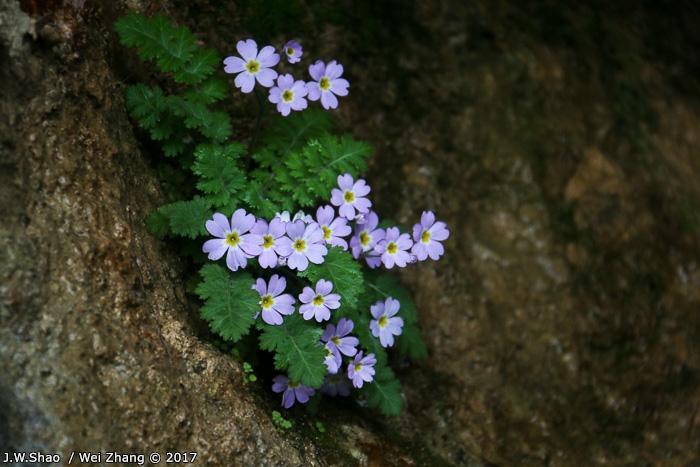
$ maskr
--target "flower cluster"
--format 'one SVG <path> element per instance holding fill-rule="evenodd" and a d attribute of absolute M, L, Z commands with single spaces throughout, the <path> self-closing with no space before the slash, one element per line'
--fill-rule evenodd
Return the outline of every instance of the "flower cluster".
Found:
<path fill-rule="evenodd" d="M 382 264 L 389 269 L 395 266 L 404 267 L 409 263 L 430 259 L 437 260 L 445 252 L 441 242 L 450 237 L 445 222 L 435 220 L 435 216 L 431 211 L 423 212 L 420 222 L 413 225 L 413 238 L 407 233 L 401 233 L 398 227 L 378 228 L 379 219 L 376 213 L 370 210 L 372 203 L 365 197 L 371 190 L 362 179 L 355 182 L 352 176 L 348 173 L 338 176 L 338 188 L 332 189 L 330 203 L 338 208 L 339 217 L 328 204 L 317 209 L 316 220 L 300 211 L 292 220 L 287 212 L 279 213 L 269 222 L 246 213 L 244 209 L 236 209 L 230 221 L 221 213 L 214 214 L 213 219 L 206 222 L 206 229 L 216 238 L 205 242 L 203 250 L 211 260 L 218 260 L 226 254 L 226 264 L 233 271 L 246 266 L 248 259 L 257 257 L 261 268 L 271 268 L 284 265 L 302 272 L 307 269 L 309 263 L 321 264 L 329 246 L 339 246 L 347 251 L 348 243 L 345 239 L 353 230 L 347 223 L 354 221 L 354 235 L 350 238 L 349 246 L 355 259 L 363 258 L 372 269 Z"/>
<path fill-rule="evenodd" d="M 229 219 L 221 213 L 214 214 L 213 220 L 206 221 L 206 228 L 215 238 L 204 242 L 203 250 L 214 261 L 226 256 L 226 264 L 233 271 L 246 266 L 248 260 L 256 258 L 261 268 L 287 268 L 298 272 L 305 271 L 310 264 L 322 264 L 330 246 L 336 246 L 349 251 L 355 259 L 364 260 L 371 269 L 383 264 L 387 268 L 402 267 L 420 260 L 437 259 L 445 252 L 440 242 L 450 237 L 444 222 L 436 221 L 433 212 L 424 212 L 419 223 L 413 225 L 413 236 L 401 232 L 398 227 L 379 228 L 378 214 L 370 210 L 372 203 L 366 196 L 371 190 L 363 179 L 356 180 L 348 173 L 337 177 L 338 188 L 331 189 L 330 205 L 319 206 L 315 218 L 300 211 L 292 218 L 288 212 L 279 213 L 268 222 L 238 208 Z M 319 343 L 327 351 L 324 361 L 328 372 L 319 392 L 331 395 L 349 395 L 350 387 L 361 388 L 363 384 L 373 381 L 377 362 L 375 354 L 359 349 L 360 340 L 351 334 L 355 326 L 352 320 L 342 317 L 336 323 L 328 323 Z M 284 323 L 284 317 L 295 313 L 298 298 L 298 313 L 307 321 L 326 322 L 331 320 L 333 310 L 340 308 L 342 297 L 333 291 L 333 282 L 321 278 L 312 286 L 304 286 L 297 298 L 286 292 L 287 282 L 283 275 L 273 274 L 268 281 L 260 277 L 252 287 L 260 296 L 258 316 L 268 325 L 278 326 Z M 398 315 L 401 305 L 399 301 L 390 296 L 370 306 L 369 330 L 385 349 L 394 345 L 394 337 L 402 334 L 404 322 Z M 287 409 L 297 401 L 305 403 L 316 391 L 280 374 L 274 379 L 273 391 L 283 393 L 283 404 Z"/>
<path fill-rule="evenodd" d="M 297 80 L 289 73 L 280 75 L 272 68 L 280 62 L 280 56 L 272 46 L 265 46 L 259 52 L 257 44 L 253 39 L 237 42 L 237 50 L 240 56 L 227 57 L 224 61 L 226 73 L 237 73 L 234 83 L 244 94 L 252 91 L 256 83 L 270 89 L 268 100 L 277 105 L 277 110 L 285 117 L 293 110 L 300 111 L 307 108 L 307 99 L 313 101 L 320 100 L 324 109 L 335 109 L 338 104 L 337 96 L 347 96 L 349 84 L 342 76 L 344 68 L 334 60 L 328 63 L 319 60 L 309 66 L 308 70 L 312 80 L 308 81 Z M 303 53 L 301 45 L 295 41 L 290 41 L 282 48 L 290 64 L 299 62 Z"/>

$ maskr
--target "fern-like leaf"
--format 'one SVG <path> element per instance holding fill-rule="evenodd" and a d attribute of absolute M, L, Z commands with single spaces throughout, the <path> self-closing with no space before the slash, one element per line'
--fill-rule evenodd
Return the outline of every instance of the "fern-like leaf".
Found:
<path fill-rule="evenodd" d="M 184 98 L 191 102 L 209 104 L 223 99 L 226 95 L 228 91 L 228 86 L 226 81 L 222 78 L 216 76 L 212 76 L 184 91 Z"/>
<path fill-rule="evenodd" d="M 202 317 L 209 322 L 212 330 L 220 335 L 226 340 L 236 342 L 247 333 L 254 322 L 253 316 L 259 309 L 259 294 L 251 288 L 255 281 L 250 274 L 240 271 L 234 274 L 216 264 L 207 264 L 200 271 L 203 280 L 197 287 L 195 291 L 205 303 L 201 310 Z"/>
<path fill-rule="evenodd" d="M 211 205 L 203 198 L 195 195 L 194 199 L 187 201 L 180 201 L 173 204 L 169 211 L 171 231 L 175 234 L 191 238 L 194 238 L 200 235 L 206 235 L 207 231 L 205 225 L 207 220 L 212 219 Z"/>
<path fill-rule="evenodd" d="M 142 83 L 132 86 L 128 86 L 125 91 L 125 102 L 131 115 L 138 120 L 140 126 L 144 128 L 152 128 L 157 125 L 163 113 L 167 111 L 166 99 L 159 87 L 151 88 Z"/>
<path fill-rule="evenodd" d="M 145 60 L 156 58 L 160 69 L 164 72 L 174 71 L 182 67 L 190 59 L 197 48 L 194 37 L 187 27 L 173 28 L 170 22 L 162 15 L 158 15 L 150 20 L 140 15 L 133 13 L 119 19 L 115 24 L 115 28 L 120 36 L 122 44 L 129 46 L 136 46 L 140 57 Z"/>
<path fill-rule="evenodd" d="M 389 368 L 385 366 L 377 364 L 375 368 L 374 380 L 370 384 L 365 384 L 362 389 L 367 395 L 367 405 L 374 408 L 378 407 L 385 416 L 397 416 L 401 414 L 403 402 L 403 398 L 401 394 L 401 386 Z"/>
<path fill-rule="evenodd" d="M 263 145 L 266 146 L 280 157 L 284 157 L 294 150 L 300 149 L 311 139 L 317 138 L 331 129 L 331 125 L 329 113 L 318 109 L 308 109 L 303 112 L 296 112 L 287 117 L 278 117 L 271 127 L 271 129 L 263 134 L 262 141 Z"/>
<path fill-rule="evenodd" d="M 210 75 L 214 73 L 216 64 L 217 66 L 220 62 L 219 56 L 214 49 L 197 49 L 193 55 L 191 60 L 185 64 L 183 68 L 176 70 L 174 74 L 175 81 L 190 84 L 195 84 L 200 82 Z"/>
<path fill-rule="evenodd" d="M 225 206 L 238 202 L 234 195 L 245 186 L 245 176 L 238 166 L 238 158 L 245 153 L 245 146 L 240 143 L 232 143 L 225 146 L 211 145 L 200 145 L 195 152 L 195 161 L 192 168 L 193 172 L 200 177 L 197 188 L 204 192 L 211 204 L 220 210 Z"/>
<path fill-rule="evenodd" d="M 323 330 L 304 321 L 301 315 L 295 313 L 286 317 L 281 325 L 263 325 L 263 331 L 260 337 L 261 348 L 266 350 L 275 351 L 275 366 L 278 370 L 287 371 L 291 380 L 299 382 L 309 387 L 318 388 L 322 385 L 327 368 L 324 362 L 326 351 L 319 343 Z"/>

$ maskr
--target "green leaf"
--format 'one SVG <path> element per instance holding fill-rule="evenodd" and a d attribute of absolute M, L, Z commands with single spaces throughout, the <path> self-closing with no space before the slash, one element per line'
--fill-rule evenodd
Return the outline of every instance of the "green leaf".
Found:
<path fill-rule="evenodd" d="M 308 277 L 314 284 L 321 278 L 333 282 L 333 292 L 341 295 L 339 312 L 346 308 L 355 308 L 357 305 L 357 299 L 358 295 L 363 293 L 363 278 L 360 265 L 353 257 L 349 251 L 343 251 L 341 247 L 331 247 L 324 259 L 324 262 L 318 265 L 310 263 L 307 270 L 298 275 Z"/>
<path fill-rule="evenodd" d="M 284 318 L 284 322 L 280 325 L 262 325 L 263 330 L 260 337 L 261 349 L 275 351 L 275 366 L 278 370 L 287 371 L 291 380 L 313 388 L 318 388 L 322 385 L 327 371 L 327 367 L 324 362 L 326 354 L 325 348 L 319 342 L 324 330 L 304 320 L 297 312 Z"/>
<path fill-rule="evenodd" d="M 235 142 L 224 146 L 214 145 L 200 145 L 195 152 L 195 161 L 192 167 L 193 172 L 200 177 L 196 187 L 208 195 L 208 200 L 218 208 L 228 205 L 236 201 L 233 196 L 245 186 L 245 175 L 238 167 L 238 160 L 245 152 L 246 148 L 243 144 Z"/>
<path fill-rule="evenodd" d="M 401 352 L 413 359 L 428 358 L 428 354 L 426 345 L 421 336 L 420 330 L 414 324 L 404 324 L 401 335 L 395 337 L 396 344 Z"/>
<path fill-rule="evenodd" d="M 227 83 L 223 78 L 216 76 L 211 76 L 200 83 L 185 90 L 184 95 L 185 99 L 194 103 L 202 103 L 207 104 L 215 102 L 224 98 L 229 91 Z"/>
<path fill-rule="evenodd" d="M 133 86 L 128 86 L 125 91 L 125 103 L 131 115 L 139 121 L 139 125 L 145 128 L 152 128 L 156 126 L 163 113 L 167 111 L 167 106 L 166 101 L 161 89 L 157 87 L 152 88 L 140 83 Z"/>
<path fill-rule="evenodd" d="M 295 112 L 291 115 L 287 117 L 283 117 L 279 116 L 273 123 L 268 131 L 263 134 L 262 143 L 272 151 L 276 152 L 279 156 L 283 157 L 293 150 L 300 149 L 310 139 L 317 138 L 327 131 L 331 129 L 330 117 L 328 112 L 318 109 L 309 108 L 303 112 Z"/>
<path fill-rule="evenodd" d="M 182 69 L 175 71 L 174 76 L 176 82 L 183 82 L 187 84 L 197 84 L 215 71 L 215 66 L 219 64 L 220 60 L 215 50 L 211 49 L 204 50 L 197 49 L 192 58 Z"/>
<path fill-rule="evenodd" d="M 336 184 L 338 174 L 350 173 L 356 180 L 359 173 L 363 172 L 367 169 L 365 159 L 372 155 L 372 147 L 368 143 L 355 141 L 351 135 L 343 135 L 339 142 L 335 136 L 328 134 L 324 134 L 319 140 L 323 154 L 323 165 L 316 170 L 319 180 L 326 186 Z M 320 196 L 326 193 L 319 193 Z"/>
<path fill-rule="evenodd" d="M 221 142 L 227 138 L 231 133 L 230 121 L 228 115 L 223 112 L 212 112 L 202 103 L 196 103 L 190 102 L 178 96 L 167 96 L 168 103 L 171 107 L 174 113 L 184 118 L 184 122 L 187 127 L 191 129 L 197 129 L 205 136 L 210 138 L 215 142 Z"/>
<path fill-rule="evenodd" d="M 367 393 L 367 402 L 368 406 L 373 408 L 378 407 L 385 416 L 397 416 L 401 414 L 403 402 L 403 398 L 401 394 L 401 386 L 389 368 L 378 364 L 374 367 L 376 372 L 374 376 L 374 380 L 370 383 L 365 383 L 361 391 Z"/>
<path fill-rule="evenodd" d="M 205 226 L 206 222 L 212 218 L 211 205 L 203 198 L 199 196 L 195 196 L 191 201 L 181 201 L 174 203 L 170 209 L 170 226 L 173 233 L 190 238 L 194 238 L 200 235 L 206 235 L 207 231 Z"/>
<path fill-rule="evenodd" d="M 170 22 L 162 14 L 150 19 L 136 13 L 132 13 L 120 19 L 115 23 L 115 28 L 120 36 L 122 44 L 129 46 L 136 46 L 140 57 L 145 60 L 156 58 L 158 65 L 163 72 L 174 71 L 180 68 L 189 60 L 196 49 L 195 38 L 186 27 L 173 28 Z"/>
<path fill-rule="evenodd" d="M 318 199 L 329 199 L 333 187 L 337 186 L 337 178 L 339 174 L 349 173 L 356 179 L 359 173 L 367 168 L 365 160 L 371 153 L 371 146 L 366 143 L 354 141 L 351 136 L 345 135 L 339 142 L 335 136 L 325 133 L 318 139 L 310 140 L 301 151 L 290 151 L 283 166 L 275 166 L 276 181 L 282 191 L 289 192 L 299 207 L 308 207 L 316 205 Z"/>
<path fill-rule="evenodd" d="M 149 233 L 154 236 L 161 239 L 165 238 L 170 232 L 170 217 L 171 205 L 166 205 L 153 212 L 146 218 L 145 223 L 146 228 Z"/>
<path fill-rule="evenodd" d="M 257 217 L 261 217 L 267 219 L 274 217 L 276 212 L 280 212 L 286 209 L 286 208 L 275 203 L 263 193 L 263 185 L 257 181 L 252 180 L 248 182 L 246 187 L 241 194 L 241 199 L 249 206 L 251 210 Z"/>
<path fill-rule="evenodd" d="M 220 335 L 226 340 L 236 342 L 247 333 L 254 322 L 253 316 L 259 309 L 260 294 L 251 288 L 255 281 L 250 274 L 241 271 L 233 273 L 216 264 L 207 264 L 200 271 L 203 280 L 194 291 L 206 302 L 200 311 L 203 318 L 209 322 L 212 330 Z"/>

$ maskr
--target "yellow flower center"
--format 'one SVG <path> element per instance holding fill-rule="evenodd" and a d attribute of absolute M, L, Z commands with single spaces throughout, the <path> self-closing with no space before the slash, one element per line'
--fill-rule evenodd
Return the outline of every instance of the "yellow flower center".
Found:
<path fill-rule="evenodd" d="M 378 322 L 378 326 L 381 328 L 385 327 L 387 325 L 388 321 L 387 317 L 386 315 L 382 315 L 379 319 Z"/>
<path fill-rule="evenodd" d="M 237 246 L 240 241 L 239 233 L 237 232 L 231 232 L 226 235 L 226 242 L 229 246 L 233 247 Z"/>
<path fill-rule="evenodd" d="M 426 243 L 428 243 L 430 239 L 431 234 L 430 233 L 428 230 L 424 230 L 421 236 L 421 242 Z"/>
<path fill-rule="evenodd" d="M 332 357 L 334 356 L 331 350 L 328 346 L 325 346 L 325 348 L 327 351 L 327 355 L 328 357 Z"/>
<path fill-rule="evenodd" d="M 359 363 L 355 365 L 354 368 L 355 373 L 356 373 L 360 372 L 363 366 L 362 363 Z"/>
<path fill-rule="evenodd" d="M 260 64 L 253 60 L 251 60 L 247 63 L 246 63 L 245 67 L 248 71 L 249 74 L 254 74 L 258 72 L 260 68 Z"/>
<path fill-rule="evenodd" d="M 324 299 L 324 298 L 320 293 L 313 298 L 313 303 L 315 306 L 319 306 L 323 304 L 325 300 Z"/>
<path fill-rule="evenodd" d="M 292 101 L 293 101 L 294 95 L 294 94 L 291 90 L 287 89 L 281 94 L 281 96 L 284 102 L 288 103 Z"/>
<path fill-rule="evenodd" d="M 329 80 L 327 77 L 323 77 L 319 82 L 319 86 L 323 91 L 327 91 L 330 87 L 331 85 Z"/>
<path fill-rule="evenodd" d="M 397 244 L 393 243 L 395 242 L 390 242 L 387 246 L 386 250 L 388 254 L 392 254 L 392 255 L 396 253 L 398 248 Z"/>
<path fill-rule="evenodd" d="M 329 240 L 331 236 L 332 231 L 326 226 L 322 226 L 322 229 L 324 233 L 324 235 L 323 239 L 325 240 Z"/>
<path fill-rule="evenodd" d="M 266 249 L 268 249 L 274 246 L 275 244 L 272 235 L 263 235 L 263 243 L 261 246 Z"/>
<path fill-rule="evenodd" d="M 346 191 L 343 197 L 346 203 L 351 203 L 355 200 L 354 193 L 351 191 Z"/>
<path fill-rule="evenodd" d="M 261 297 L 261 301 L 259 303 L 263 308 L 267 309 L 274 305 L 274 300 L 270 294 Z"/>
<path fill-rule="evenodd" d="M 298 382 L 293 382 L 289 381 L 288 384 L 288 388 L 293 389 L 299 387 L 300 383 Z"/>
<path fill-rule="evenodd" d="M 362 231 L 359 236 L 360 242 L 363 247 L 366 247 L 370 241 L 370 236 L 368 232 L 366 231 Z"/>
<path fill-rule="evenodd" d="M 301 239 L 297 239 L 294 243 L 293 248 L 298 252 L 303 252 L 305 249 L 305 240 Z"/>
<path fill-rule="evenodd" d="M 340 340 L 338 336 L 334 336 L 330 339 L 337 347 L 340 343 Z"/>
<path fill-rule="evenodd" d="M 293 56 L 295 51 L 294 50 L 292 47 L 288 47 L 286 52 L 288 56 Z"/>

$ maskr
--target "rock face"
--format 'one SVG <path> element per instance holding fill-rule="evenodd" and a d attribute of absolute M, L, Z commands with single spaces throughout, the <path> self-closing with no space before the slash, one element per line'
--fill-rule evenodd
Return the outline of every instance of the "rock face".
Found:
<path fill-rule="evenodd" d="M 314 427 L 316 418 L 294 410 L 283 413 L 295 425 L 283 435 L 270 417 L 280 402 L 267 386 L 246 381 L 240 363 L 212 346 L 185 285 L 186 271 L 176 252 L 144 231 L 142 220 L 165 200 L 146 148 L 140 147 L 124 107 L 122 79 L 147 74 L 119 46 L 111 25 L 128 10 L 153 14 L 165 9 L 213 48 L 231 47 L 243 34 L 218 24 L 220 16 L 250 15 L 256 1 L 238 11 L 231 1 L 218 16 L 219 2 L 101 2 L 0 2 L 0 278 L 0 452 L 60 454 L 64 465 L 73 451 L 134 454 L 194 452 L 209 465 L 694 465 L 700 444 L 700 285 L 698 132 L 700 116 L 696 81 L 668 77 L 659 71 L 697 69 L 668 43 L 656 44 L 664 57 L 640 58 L 659 24 L 667 24 L 670 38 L 682 42 L 683 15 L 667 16 L 638 7 L 635 32 L 624 29 L 617 11 L 543 4 L 534 11 L 508 2 L 338 2 L 354 14 L 329 14 L 327 23 L 314 22 L 325 10 L 308 10 L 302 19 L 308 35 L 319 39 L 319 54 L 345 64 L 351 87 L 337 114 L 341 125 L 378 148 L 368 176 L 379 215 L 410 226 L 429 208 L 447 222 L 452 234 L 443 260 L 406 269 L 400 277 L 414 293 L 430 358 L 419 362 L 395 362 L 407 399 L 404 416 L 388 420 L 349 404 L 317 414 L 327 430 L 322 436 Z M 610 48 L 599 49 L 592 37 L 605 39 Z M 241 136 L 252 123 L 241 118 Z M 270 42 L 285 43 L 284 30 Z"/>
<path fill-rule="evenodd" d="M 77 31 L 49 10 L 30 20 L 14 1 L 2 5 L 2 130 L 0 165 L 0 262 L 0 452 L 61 453 L 65 464 L 71 451 L 137 453 L 198 452 L 198 461 L 213 465 L 320 465 L 319 454 L 293 447 L 273 426 L 269 408 L 246 387 L 239 365 L 197 338 L 197 313 L 184 294 L 183 271 L 175 255 L 143 230 L 143 217 L 163 202 L 156 175 L 140 153 L 121 98 L 123 89 L 111 71 L 113 58 L 108 56 L 115 37 L 109 30 L 117 12 L 95 6 L 76 13 Z"/>

